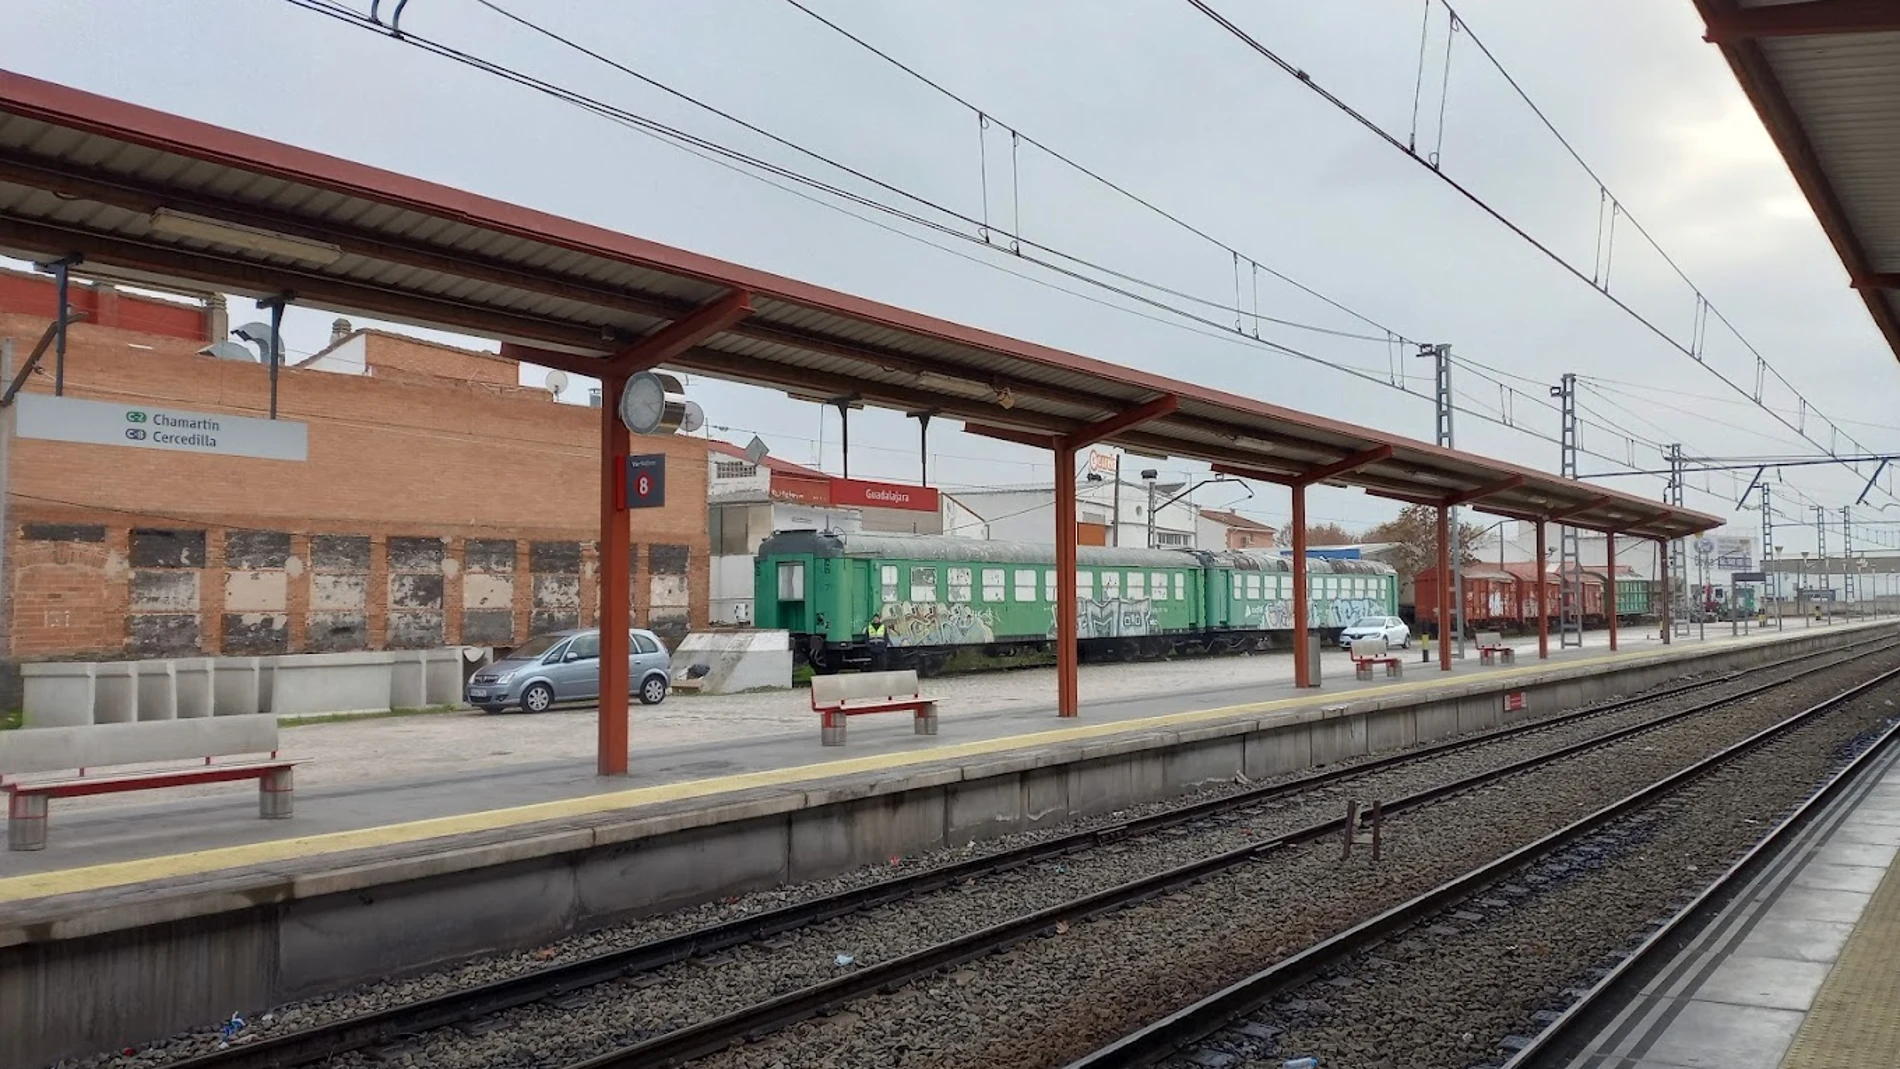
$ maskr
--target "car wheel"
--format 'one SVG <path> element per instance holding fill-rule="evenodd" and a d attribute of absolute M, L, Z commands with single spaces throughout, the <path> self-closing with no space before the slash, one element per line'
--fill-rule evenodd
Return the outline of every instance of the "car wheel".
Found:
<path fill-rule="evenodd" d="M 527 687 L 522 694 L 521 705 L 525 712 L 538 713 L 547 711 L 553 703 L 554 696 L 551 688 L 546 683 L 534 683 Z"/>
<path fill-rule="evenodd" d="M 655 675 L 649 677 L 642 682 L 639 693 L 639 700 L 644 704 L 650 705 L 658 704 L 664 700 L 668 691 L 668 681 L 661 676 Z"/>

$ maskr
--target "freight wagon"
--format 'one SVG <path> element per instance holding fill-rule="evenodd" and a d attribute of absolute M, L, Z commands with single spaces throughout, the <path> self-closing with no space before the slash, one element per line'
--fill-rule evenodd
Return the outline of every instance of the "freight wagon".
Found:
<path fill-rule="evenodd" d="M 1467 631 L 1510 628 L 1535 629 L 1540 610 L 1554 628 L 1560 624 L 1561 581 L 1554 567 L 1545 571 L 1541 584 L 1533 578 L 1535 566 L 1526 562 L 1492 566 L 1476 564 L 1467 567 L 1464 578 L 1465 620 Z M 1620 571 L 1615 580 L 1615 604 L 1619 621 L 1636 622 L 1652 617 L 1652 582 Z M 1580 606 L 1584 624 L 1592 628 L 1606 625 L 1605 594 L 1609 578 L 1603 567 L 1581 569 Z M 1437 632 L 1437 576 L 1429 571 L 1415 578 L 1413 618 L 1422 631 Z"/>
<path fill-rule="evenodd" d="M 755 557 L 754 625 L 791 632 L 795 657 L 820 672 L 871 666 L 874 656 L 866 630 L 874 613 L 885 626 L 885 664 L 935 671 L 960 650 L 1001 657 L 1049 650 L 1055 637 L 1055 547 L 1051 544 L 1003 542 L 940 536 L 804 531 L 776 532 L 762 543 Z M 1077 630 L 1082 657 L 1100 660 L 1259 650 L 1290 644 L 1293 631 L 1291 561 L 1268 552 L 1219 552 L 1082 546 L 1078 548 Z M 1397 613 L 1397 576 L 1383 563 L 1309 559 L 1309 626 L 1329 641 L 1360 616 Z"/>

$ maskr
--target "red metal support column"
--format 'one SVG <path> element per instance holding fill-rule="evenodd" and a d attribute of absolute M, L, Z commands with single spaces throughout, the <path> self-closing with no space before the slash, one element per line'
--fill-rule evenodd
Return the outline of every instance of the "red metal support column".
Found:
<path fill-rule="evenodd" d="M 1296 690 L 1315 686 L 1310 671 L 1309 601 L 1307 555 L 1305 484 L 1298 481 L 1291 486 L 1292 568 L 1294 644 Z"/>
<path fill-rule="evenodd" d="M 626 775 L 629 759 L 628 696 L 628 633 L 631 626 L 631 598 L 630 521 L 625 498 L 625 470 L 630 448 L 630 433 L 619 417 L 619 400 L 627 382 L 627 376 L 611 375 L 602 378 L 601 433 L 601 529 L 598 547 L 600 654 L 597 742 L 597 774 L 604 776 Z"/>
<path fill-rule="evenodd" d="M 1609 650 L 1615 653 L 1618 649 L 1618 615 L 1616 573 L 1616 535 L 1612 532 L 1606 532 L 1606 615 L 1608 626 Z"/>
<path fill-rule="evenodd" d="M 1535 522 L 1535 558 L 1534 581 L 1537 594 L 1539 660 L 1548 659 L 1549 618 L 1548 587 L 1546 582 L 1545 565 L 1547 552 L 1546 543 L 1546 525 L 1541 519 Z"/>
<path fill-rule="evenodd" d="M 1450 624 L 1453 614 L 1450 557 L 1449 508 L 1441 505 L 1437 510 L 1437 582 L 1438 606 L 1437 625 L 1441 671 L 1451 672 L 1451 643 Z"/>
<path fill-rule="evenodd" d="M 1058 716 L 1068 718 L 1079 716 L 1078 647 L 1079 636 L 1078 613 L 1076 482 L 1075 462 L 1076 451 L 1063 440 L 1055 443 L 1056 582 L 1055 604 L 1058 681 Z"/>
<path fill-rule="evenodd" d="M 1668 541 L 1659 539 L 1657 543 L 1658 549 L 1662 605 L 1660 614 L 1662 642 L 1666 645 L 1671 644 L 1673 628 L 1671 608 L 1672 598 L 1672 590 L 1668 564 Z"/>

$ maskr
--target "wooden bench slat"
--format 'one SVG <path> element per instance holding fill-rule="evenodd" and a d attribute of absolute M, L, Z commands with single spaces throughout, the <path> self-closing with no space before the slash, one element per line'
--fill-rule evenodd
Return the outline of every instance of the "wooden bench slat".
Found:
<path fill-rule="evenodd" d="M 259 778 L 273 771 L 295 767 L 300 762 L 271 760 L 151 771 L 31 782 L 12 782 L 0 785 L 9 794 L 35 795 L 53 798 L 79 797 L 92 795 Z"/>

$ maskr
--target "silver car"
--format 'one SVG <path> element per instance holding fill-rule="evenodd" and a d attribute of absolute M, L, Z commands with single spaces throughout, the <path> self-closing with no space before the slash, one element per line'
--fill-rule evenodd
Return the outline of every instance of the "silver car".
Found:
<path fill-rule="evenodd" d="M 1411 635 L 1409 628 L 1400 617 L 1393 616 L 1369 616 L 1360 618 L 1340 632 L 1339 643 L 1342 647 L 1350 647 L 1354 640 L 1369 638 L 1383 638 L 1388 649 L 1409 649 Z"/>
<path fill-rule="evenodd" d="M 501 659 L 482 668 L 468 680 L 466 692 L 468 703 L 492 713 L 514 705 L 529 713 L 542 713 L 558 703 L 593 701 L 599 698 L 600 636 L 599 629 L 581 629 L 536 636 Z M 657 704 L 665 699 L 670 685 L 670 656 L 663 642 L 651 631 L 635 629 L 629 631 L 629 692 L 645 704 Z"/>

